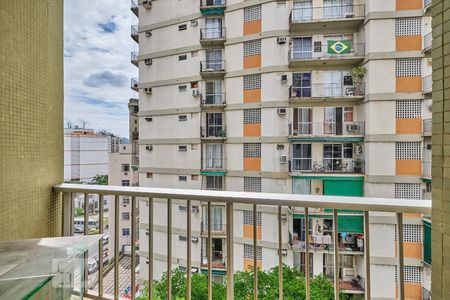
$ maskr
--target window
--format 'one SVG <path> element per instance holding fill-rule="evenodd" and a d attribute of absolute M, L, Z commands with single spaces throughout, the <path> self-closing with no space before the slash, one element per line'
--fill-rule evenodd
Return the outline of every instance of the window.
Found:
<path fill-rule="evenodd" d="M 244 244 L 244 258 L 247 259 L 252 259 L 254 258 L 253 249 L 253 245 L 248 244 Z M 262 260 L 262 248 L 261 246 L 257 246 L 256 256 L 257 260 Z"/>
<path fill-rule="evenodd" d="M 121 181 L 122 185 L 123 186 L 130 186 L 130 180 L 123 180 Z"/>
<path fill-rule="evenodd" d="M 122 212 L 122 220 L 129 220 L 130 218 L 130 213 L 128 212 Z"/>
<path fill-rule="evenodd" d="M 299 38 L 294 38 L 293 40 L 293 44 L 291 56 L 291 59 L 296 60 L 312 59 L 312 38 L 310 37 L 301 37 Z"/>
<path fill-rule="evenodd" d="M 206 189 L 209 190 L 222 190 L 223 184 L 223 176 L 206 176 Z"/>
<path fill-rule="evenodd" d="M 181 205 L 179 205 L 179 211 L 182 212 L 187 212 L 187 206 Z"/>
<path fill-rule="evenodd" d="M 244 191 L 247 192 L 261 192 L 261 178 L 259 177 L 244 177 Z"/>
<path fill-rule="evenodd" d="M 398 100 L 400 101 L 396 101 L 396 118 L 421 118 L 422 114 L 422 101 L 420 100 Z"/>
<path fill-rule="evenodd" d="M 129 236 L 130 234 L 130 229 L 128 228 L 122 228 L 122 236 Z"/>
<path fill-rule="evenodd" d="M 421 184 L 419 183 L 395 183 L 395 188 L 394 195 L 395 193 L 395 198 L 400 199 L 413 199 L 420 200 L 422 197 L 421 188 Z"/>
<path fill-rule="evenodd" d="M 153 178 L 153 173 L 151 172 L 147 172 L 146 175 L 147 178 Z"/>
<path fill-rule="evenodd" d="M 244 118 L 244 124 L 254 124 L 261 123 L 261 109 L 259 108 L 257 109 L 245 109 L 243 110 Z"/>
<path fill-rule="evenodd" d="M 210 50 L 206 50 L 206 70 L 202 70 L 205 71 L 219 71 L 224 69 L 222 55 L 222 49 L 208 49 Z"/>
<path fill-rule="evenodd" d="M 294 1 L 293 5 L 292 16 L 292 21 L 297 22 L 303 21 L 307 21 L 312 19 L 312 10 L 313 12 L 312 5 L 312 1 L 310 0 L 305 0 L 301 1 Z"/>
<path fill-rule="evenodd" d="M 181 145 L 183 146 L 178 146 L 179 152 L 187 152 L 187 146 L 185 145 Z"/>
<path fill-rule="evenodd" d="M 187 121 L 187 115 L 179 115 L 178 117 L 179 121 Z"/>
<path fill-rule="evenodd" d="M 254 158 L 261 157 L 261 144 L 259 143 L 245 143 L 243 144 L 244 148 L 244 158 Z"/>
<path fill-rule="evenodd" d="M 258 20 L 262 19 L 261 18 L 261 5 L 254 5 L 256 6 L 245 7 L 244 10 L 244 22 L 250 22 Z"/>
<path fill-rule="evenodd" d="M 223 117 L 222 113 L 208 113 L 206 114 L 207 136 L 210 137 L 217 137 L 221 136 L 221 132 L 223 131 Z"/>
<path fill-rule="evenodd" d="M 179 236 L 179 241 L 187 241 L 187 237 L 185 236 Z"/>
<path fill-rule="evenodd" d="M 128 164 L 122 164 L 122 172 L 129 172 L 130 170 L 130 165 Z"/>
<path fill-rule="evenodd" d="M 178 56 L 178 60 L 181 61 L 187 60 L 187 55 L 186 54 Z"/>
<path fill-rule="evenodd" d="M 253 211 L 249 210 L 244 210 L 243 213 L 243 224 L 246 225 L 254 225 L 253 218 Z M 262 226 L 262 215 L 260 211 L 257 211 L 257 226 Z"/>
<path fill-rule="evenodd" d="M 187 85 L 180 85 L 179 87 L 178 85 L 179 92 L 186 92 L 187 90 Z"/>
<path fill-rule="evenodd" d="M 293 133 L 294 135 L 301 134 L 311 134 L 313 133 L 312 126 L 312 108 L 295 108 L 294 110 L 293 123 Z"/>
<path fill-rule="evenodd" d="M 421 277 L 422 271 L 421 267 L 417 266 L 404 266 L 404 282 L 407 283 L 420 283 L 422 282 Z M 395 266 L 395 282 L 398 282 L 398 273 L 397 266 Z"/>
<path fill-rule="evenodd" d="M 398 160 L 421 160 L 422 155 L 421 154 L 421 142 L 396 142 L 395 147 L 395 159 Z"/>
<path fill-rule="evenodd" d="M 260 55 L 261 53 L 261 40 L 254 40 L 252 41 L 244 42 L 244 56 L 249 56 Z"/>
<path fill-rule="evenodd" d="M 130 199 L 128 198 L 123 198 L 122 200 L 122 204 L 129 204 L 130 203 Z"/>
<path fill-rule="evenodd" d="M 222 90 L 222 81 L 206 81 L 205 84 L 205 92 L 204 99 L 203 99 L 205 104 L 220 104 L 224 103 L 224 100 Z"/>
<path fill-rule="evenodd" d="M 292 169 L 295 171 L 304 171 L 311 170 L 312 160 L 312 145 L 310 144 L 293 144 L 293 154 Z"/>
<path fill-rule="evenodd" d="M 191 180 L 198 180 L 199 176 L 199 175 L 194 174 L 192 175 L 191 176 Z"/>
<path fill-rule="evenodd" d="M 295 194 L 301 194 L 310 195 L 311 193 L 311 180 L 309 179 L 293 179 L 292 184 L 292 193 Z"/>
<path fill-rule="evenodd" d="M 398 36 L 418 36 L 422 35 L 422 20 L 419 16 L 414 18 L 399 18 L 395 19 L 395 35 Z"/>
<path fill-rule="evenodd" d="M 223 167 L 223 145 L 220 143 L 211 143 L 209 144 L 205 144 L 205 163 L 204 167 L 207 169 L 222 169 Z"/>
<path fill-rule="evenodd" d="M 187 29 L 187 24 L 182 24 L 178 26 L 178 30 L 181 31 L 183 31 Z"/>
<path fill-rule="evenodd" d="M 252 90 L 261 89 L 261 75 L 259 74 L 255 74 L 253 75 L 249 75 L 243 76 L 243 80 L 244 90 Z"/>
<path fill-rule="evenodd" d="M 291 97 L 310 97 L 312 96 L 311 89 L 311 72 L 303 72 L 301 73 L 293 73 L 293 82 L 291 90 Z"/>
<path fill-rule="evenodd" d="M 179 176 L 179 181 L 182 182 L 187 182 L 187 178 L 189 177 L 186 176 Z"/>
<path fill-rule="evenodd" d="M 396 59 L 395 65 L 395 69 L 396 77 L 421 77 L 422 75 L 422 60 L 420 59 Z"/>
<path fill-rule="evenodd" d="M 351 159 L 353 155 L 353 144 L 349 143 L 343 144 L 323 144 L 323 167 L 328 171 L 340 171 L 349 166 L 345 166 L 343 159 Z"/>
<path fill-rule="evenodd" d="M 353 122 L 353 107 L 344 107 L 344 121 L 347 122 Z"/>
<path fill-rule="evenodd" d="M 404 224 L 403 227 L 403 238 L 404 242 L 418 243 L 422 243 L 422 225 L 408 224 Z"/>
<path fill-rule="evenodd" d="M 202 38 L 209 39 L 219 39 L 223 37 L 222 28 L 222 19 L 220 18 L 206 18 L 205 21 L 205 27 L 202 31 Z"/>

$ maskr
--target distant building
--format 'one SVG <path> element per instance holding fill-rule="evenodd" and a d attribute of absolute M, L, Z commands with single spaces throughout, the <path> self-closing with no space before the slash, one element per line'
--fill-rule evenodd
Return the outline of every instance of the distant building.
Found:
<path fill-rule="evenodd" d="M 95 174 L 104 175 L 108 174 L 108 154 L 110 151 L 110 144 L 107 136 L 96 134 L 93 129 L 67 128 L 64 131 L 64 181 L 74 181 L 91 182 Z"/>
<path fill-rule="evenodd" d="M 109 185 L 116 186 L 138 186 L 138 168 L 132 165 L 132 144 L 120 144 L 119 151 L 118 153 L 111 153 L 109 156 L 108 172 L 109 180 Z M 119 247 L 122 251 L 128 251 L 131 245 L 131 197 L 122 196 L 119 198 L 120 204 L 119 234 L 120 238 Z M 110 232 L 114 232 L 114 218 L 115 214 L 114 197 L 110 197 L 109 216 Z M 114 237 L 111 235 L 112 243 L 110 244 L 114 244 Z"/>

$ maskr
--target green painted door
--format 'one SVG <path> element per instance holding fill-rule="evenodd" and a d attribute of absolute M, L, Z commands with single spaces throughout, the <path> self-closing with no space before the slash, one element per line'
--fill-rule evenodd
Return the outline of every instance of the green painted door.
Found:
<path fill-rule="evenodd" d="M 363 180 L 354 180 L 350 181 L 346 180 L 324 180 L 323 185 L 324 195 L 341 196 L 356 196 L 363 197 Z"/>

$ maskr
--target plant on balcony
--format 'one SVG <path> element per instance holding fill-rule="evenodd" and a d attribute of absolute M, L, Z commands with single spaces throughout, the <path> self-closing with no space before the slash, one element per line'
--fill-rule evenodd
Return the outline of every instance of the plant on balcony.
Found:
<path fill-rule="evenodd" d="M 361 86 L 362 86 L 362 82 L 364 77 L 367 72 L 367 70 L 365 67 L 361 66 L 357 66 L 357 67 L 352 68 L 351 73 L 352 78 L 355 88 L 355 93 L 354 91 L 355 96 L 359 96 L 364 94 L 363 93 Z"/>
<path fill-rule="evenodd" d="M 362 165 L 363 163 L 361 158 L 357 158 L 355 161 L 354 166 L 354 172 L 357 173 L 362 173 Z"/>
<path fill-rule="evenodd" d="M 283 289 L 284 299 L 305 299 L 305 276 L 299 270 L 283 265 Z M 278 299 L 278 266 L 266 271 L 258 271 L 258 299 L 271 300 Z M 310 287 L 310 292 L 311 300 L 330 300 L 334 299 L 334 289 L 331 280 L 322 275 L 311 278 Z M 234 278 L 235 284 L 234 290 L 235 292 L 235 299 L 242 300 L 253 299 L 253 272 L 249 271 L 243 272 L 235 272 Z M 179 269 L 174 269 L 172 273 L 172 298 L 178 300 L 185 299 L 186 291 L 186 273 Z M 192 299 L 201 300 L 207 300 L 207 275 L 202 273 L 192 273 Z M 154 299 L 160 300 L 167 299 L 167 273 L 164 273 L 161 280 L 153 282 Z M 222 284 L 213 282 L 213 299 L 226 299 L 226 283 Z M 144 287 L 142 297 L 138 297 L 137 300 L 141 300 L 148 299 L 148 285 Z M 347 299 L 346 295 L 341 294 L 340 299 Z"/>
<path fill-rule="evenodd" d="M 98 174 L 93 177 L 92 182 L 93 184 L 102 185 L 108 185 L 108 175 L 100 175 Z"/>

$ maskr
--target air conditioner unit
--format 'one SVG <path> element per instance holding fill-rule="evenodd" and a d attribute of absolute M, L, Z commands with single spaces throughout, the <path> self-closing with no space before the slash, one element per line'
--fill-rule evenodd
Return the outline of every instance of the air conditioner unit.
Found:
<path fill-rule="evenodd" d="M 277 114 L 280 115 L 286 115 L 287 111 L 287 109 L 285 108 L 277 108 Z"/>
<path fill-rule="evenodd" d="M 287 256 L 288 252 L 287 249 L 282 249 L 281 252 L 282 256 Z M 279 249 L 278 252 L 279 254 Z"/>
<path fill-rule="evenodd" d="M 144 88 L 144 93 L 148 94 L 152 94 L 152 88 Z"/>
<path fill-rule="evenodd" d="M 198 88 L 194 88 L 193 90 L 192 88 L 192 96 L 197 97 L 200 95 L 199 89 Z"/>
<path fill-rule="evenodd" d="M 286 164 L 287 162 L 287 156 L 285 155 L 281 155 L 280 158 L 280 164 Z"/>
<path fill-rule="evenodd" d="M 288 77 L 287 74 L 282 74 L 280 78 L 281 82 L 284 83 L 288 81 Z"/>
<path fill-rule="evenodd" d="M 144 118 L 147 122 L 151 122 L 152 121 L 152 117 L 146 117 Z"/>
<path fill-rule="evenodd" d="M 356 124 L 347 124 L 346 127 L 347 131 L 352 132 L 357 131 L 358 129 L 358 125 Z"/>
<path fill-rule="evenodd" d="M 341 276 L 346 277 L 354 277 L 355 275 L 355 270 L 352 268 L 343 268 L 343 275 Z"/>
<path fill-rule="evenodd" d="M 150 31 L 146 31 L 145 34 L 146 37 L 151 37 L 152 36 L 152 32 Z"/>
<path fill-rule="evenodd" d="M 192 212 L 195 213 L 199 213 L 199 206 L 192 206 Z"/>
<path fill-rule="evenodd" d="M 192 237 L 191 239 L 192 243 L 198 243 L 199 239 L 198 237 Z"/>
<path fill-rule="evenodd" d="M 286 222 L 287 220 L 287 215 L 286 214 L 282 214 L 281 219 L 282 222 Z"/>
<path fill-rule="evenodd" d="M 146 148 L 147 151 L 152 151 L 153 150 L 153 146 L 151 145 L 147 145 Z"/>
<path fill-rule="evenodd" d="M 287 42 L 287 38 L 285 37 L 278 37 L 277 39 L 277 43 L 280 44 L 285 44 Z"/>
<path fill-rule="evenodd" d="M 152 0 L 146 0 L 142 1 L 143 8 L 144 7 L 148 9 L 150 9 L 152 6 Z"/>
<path fill-rule="evenodd" d="M 152 59 L 145 59 L 145 61 L 144 61 L 146 65 L 152 65 Z"/>
<path fill-rule="evenodd" d="M 197 27 L 198 25 L 198 21 L 196 20 L 191 20 L 191 26 L 193 27 Z"/>

